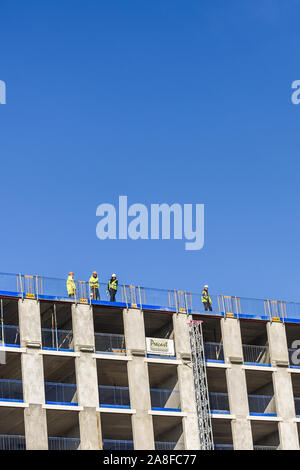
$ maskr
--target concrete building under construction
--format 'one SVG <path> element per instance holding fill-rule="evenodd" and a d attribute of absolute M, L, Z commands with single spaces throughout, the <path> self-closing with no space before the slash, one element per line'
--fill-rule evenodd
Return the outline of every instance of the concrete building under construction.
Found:
<path fill-rule="evenodd" d="M 202 336 L 205 358 L 205 375 L 209 400 L 209 424 L 212 432 L 212 447 L 216 450 L 299 449 L 300 403 L 300 365 L 297 360 L 296 342 L 300 337 L 300 304 L 279 301 L 248 299 L 218 295 L 212 296 L 213 311 L 204 312 L 200 295 L 178 291 L 167 291 L 130 286 L 119 286 L 116 303 L 106 300 L 106 286 L 101 285 L 101 300 L 95 301 L 90 298 L 88 283 L 76 281 L 77 289 L 74 298 L 68 298 L 65 280 L 13 274 L 0 274 L 1 329 L 0 338 L 0 449 L 119 450 L 198 450 L 203 448 L 198 402 L 189 324 L 191 320 L 202 321 Z"/>

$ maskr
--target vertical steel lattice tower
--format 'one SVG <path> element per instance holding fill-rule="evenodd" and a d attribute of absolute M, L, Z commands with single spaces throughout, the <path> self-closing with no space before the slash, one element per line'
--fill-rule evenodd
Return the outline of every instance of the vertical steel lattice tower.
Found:
<path fill-rule="evenodd" d="M 204 346 L 202 330 L 202 321 L 196 321 L 192 320 L 189 324 L 189 330 L 191 350 L 191 356 L 193 372 L 195 395 L 198 423 L 200 446 L 201 450 L 213 450 L 214 448 L 212 426 L 210 411 L 209 397 L 206 368 Z"/>

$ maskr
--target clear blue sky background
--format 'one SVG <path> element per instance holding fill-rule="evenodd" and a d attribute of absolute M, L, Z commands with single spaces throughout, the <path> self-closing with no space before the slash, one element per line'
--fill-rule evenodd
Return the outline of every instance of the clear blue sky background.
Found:
<path fill-rule="evenodd" d="M 95 267 L 104 281 L 115 271 L 121 282 L 139 284 L 152 287 L 177 288 L 198 291 L 208 282 L 211 292 L 268 298 L 283 298 L 300 301 L 299 228 L 299 150 L 300 106 L 291 104 L 291 82 L 300 78 L 299 46 L 300 40 L 299 18 L 300 2 L 295 0 L 87 0 L 44 0 L 0 0 L 0 79 L 7 82 L 7 105 L 0 105 L 1 204 L 0 271 L 32 273 L 63 278 L 72 269 L 78 279 L 86 279 Z M 128 195 L 129 203 L 205 203 L 205 248 L 197 252 L 185 252 L 183 241 L 101 241 L 96 238 L 96 208 L 101 202 L 117 203 L 118 195 Z"/>

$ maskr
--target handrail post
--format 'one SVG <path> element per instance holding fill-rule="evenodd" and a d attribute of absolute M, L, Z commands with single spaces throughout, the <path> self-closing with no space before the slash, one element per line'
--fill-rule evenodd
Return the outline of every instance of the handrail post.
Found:
<path fill-rule="evenodd" d="M 22 276 L 20 272 L 19 275 L 19 280 L 21 292 L 22 300 L 24 300 L 23 286 L 22 283 Z"/>
<path fill-rule="evenodd" d="M 141 293 L 140 286 L 138 286 L 139 294 L 140 304 L 140 308 L 142 311 L 142 302 Z"/>
<path fill-rule="evenodd" d="M 4 334 L 4 320 L 3 303 L 3 299 L 1 299 L 1 321 L 2 337 L 2 343 L 3 347 L 5 345 Z"/>
<path fill-rule="evenodd" d="M 56 347 L 57 351 L 59 350 L 58 343 L 58 338 L 57 323 L 56 306 L 56 304 L 54 304 L 54 319 L 55 329 L 56 343 Z"/>
<path fill-rule="evenodd" d="M 38 276 L 35 276 L 36 284 L 36 299 L 38 303 L 39 297 L 39 291 L 38 280 Z"/>

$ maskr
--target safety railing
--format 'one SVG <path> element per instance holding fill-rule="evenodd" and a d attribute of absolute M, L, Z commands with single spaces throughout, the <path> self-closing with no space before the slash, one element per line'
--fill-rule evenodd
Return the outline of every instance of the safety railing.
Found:
<path fill-rule="evenodd" d="M 111 354 L 126 355 L 125 337 L 124 335 L 114 334 L 99 333 L 95 333 L 95 348 L 96 352 L 100 353 Z"/>
<path fill-rule="evenodd" d="M 129 308 L 135 307 L 162 310 L 175 312 L 214 315 L 238 318 L 261 319 L 269 321 L 300 321 L 300 303 L 271 300 L 245 298 L 223 295 L 210 295 L 212 301 L 210 305 L 202 302 L 201 293 L 193 293 L 181 290 L 169 290 L 149 288 L 138 286 L 119 285 L 116 301 Z M 91 290 L 88 281 L 74 280 L 75 290 L 68 295 L 66 279 L 60 279 L 29 275 L 0 273 L 0 295 L 33 299 L 68 300 L 74 302 L 89 303 L 98 303 L 91 295 Z M 99 283 L 100 303 L 111 303 L 106 283 Z"/>
<path fill-rule="evenodd" d="M 65 330 L 51 329 L 42 328 L 42 342 L 43 348 L 47 349 L 60 350 L 73 350 L 73 332 L 69 330 Z"/>
<path fill-rule="evenodd" d="M 26 447 L 25 436 L 19 435 L 6 435 L 2 434 L 1 436 L 0 434 L 0 450 L 26 450 Z"/>
<path fill-rule="evenodd" d="M 265 451 L 272 450 L 270 451 L 274 450 L 277 450 L 277 446 L 261 445 L 254 445 L 253 448 L 253 450 L 260 450 Z"/>
<path fill-rule="evenodd" d="M 251 415 L 261 415 L 276 416 L 276 406 L 274 396 L 256 395 L 248 395 L 249 409 Z"/>
<path fill-rule="evenodd" d="M 223 345 L 222 343 L 210 342 L 205 342 L 204 344 L 205 360 L 208 361 L 217 361 L 224 362 L 224 354 Z"/>
<path fill-rule="evenodd" d="M 243 349 L 244 363 L 256 364 L 265 365 L 270 365 L 270 358 L 269 349 L 267 346 L 253 345 L 247 345 L 243 344 Z"/>
<path fill-rule="evenodd" d="M 47 404 L 64 404 L 77 406 L 77 389 L 75 384 L 63 383 L 45 382 L 45 396 Z"/>
<path fill-rule="evenodd" d="M 108 386 L 101 385 L 99 388 L 99 397 L 100 407 L 111 407 L 126 408 L 130 408 L 130 400 L 129 389 L 128 387 Z"/>
<path fill-rule="evenodd" d="M 210 407 L 211 413 L 219 413 L 226 414 L 230 413 L 229 402 L 227 393 L 211 392 L 209 394 Z"/>
<path fill-rule="evenodd" d="M 296 416 L 299 417 L 300 415 L 300 398 L 294 398 L 295 408 Z"/>
<path fill-rule="evenodd" d="M 0 327 L 0 346 L 20 347 L 20 337 L 19 328 L 18 326 L 4 325 L 2 324 Z"/>
<path fill-rule="evenodd" d="M 103 450 L 134 450 L 134 444 L 132 440 L 119 440 L 103 439 Z"/>
<path fill-rule="evenodd" d="M 48 440 L 48 449 L 51 450 L 78 450 L 78 449 L 80 445 L 80 440 L 79 438 L 75 438 L 55 437 L 49 437 Z"/>
<path fill-rule="evenodd" d="M 135 308 L 139 306 L 141 309 L 146 303 L 146 297 L 145 288 L 138 286 L 133 286 L 123 285 L 122 287 L 121 285 L 122 298 L 122 302 L 125 303 L 127 307 Z"/>
<path fill-rule="evenodd" d="M 161 389 L 157 389 L 151 388 L 150 390 L 152 410 L 160 410 L 177 411 L 181 411 L 180 399 L 180 395 L 178 390 Z"/>
<path fill-rule="evenodd" d="M 234 450 L 234 448 L 233 444 L 214 444 L 214 450 Z"/>
<path fill-rule="evenodd" d="M 160 441 L 155 441 L 155 450 L 184 450 L 184 444 L 181 442 Z"/>
<path fill-rule="evenodd" d="M 23 396 L 22 381 L 20 380 L 14 380 L 0 379 L 0 400 L 3 401 L 13 401 L 22 402 L 23 400 Z"/>

